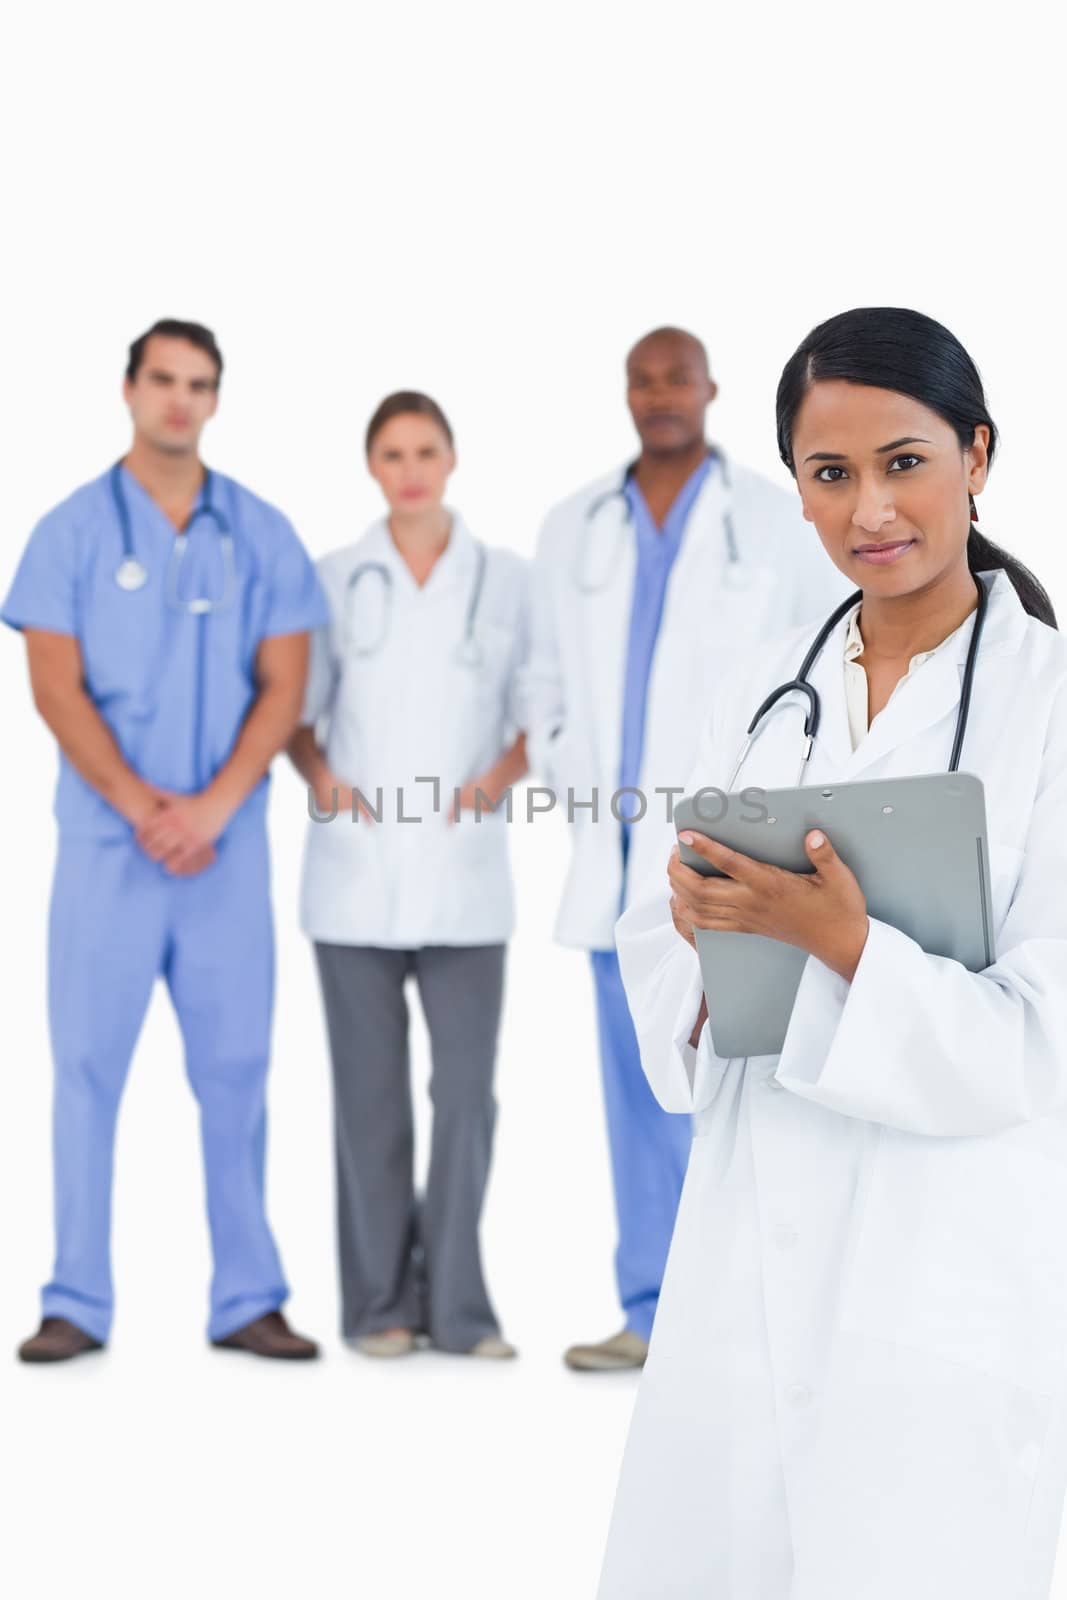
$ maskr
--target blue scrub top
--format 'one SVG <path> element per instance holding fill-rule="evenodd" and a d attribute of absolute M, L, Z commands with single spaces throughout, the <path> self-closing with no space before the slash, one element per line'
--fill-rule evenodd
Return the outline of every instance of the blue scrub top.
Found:
<path fill-rule="evenodd" d="M 88 691 L 132 769 L 148 782 L 181 794 L 200 791 L 226 761 L 257 692 L 254 670 L 257 647 L 264 638 L 325 626 L 329 614 L 313 565 L 289 522 L 280 512 L 228 477 L 212 472 L 210 501 L 225 519 L 233 539 L 236 580 L 232 601 L 222 610 L 200 615 L 178 609 L 167 598 L 175 528 L 141 485 L 123 467 L 121 481 L 129 511 L 134 555 L 147 571 L 147 583 L 135 592 L 121 589 L 114 578 L 125 552 L 108 473 L 84 486 L 44 516 L 31 534 L 0 616 L 15 629 L 34 628 L 72 635 L 80 642 Z M 71 766 L 61 754 L 54 813 L 63 830 L 100 837 L 128 836 L 130 826 Z M 190 525 L 187 549 L 179 568 L 181 595 L 219 597 L 225 589 L 226 572 L 218 526 L 204 515 Z M 237 813 L 244 819 L 264 814 L 268 780 L 265 776 Z"/>
<path fill-rule="evenodd" d="M 637 558 L 624 678 L 622 742 L 618 784 L 619 789 L 639 786 L 650 675 L 671 570 L 681 546 L 689 516 L 713 463 L 710 453 L 684 484 L 669 509 L 662 528 L 657 527 L 643 495 L 632 475 L 627 478 L 625 490 L 636 535 Z M 636 815 L 641 806 L 636 795 L 622 796 L 617 807 L 625 820 Z M 629 846 L 629 821 L 623 820 L 624 860 Z"/>

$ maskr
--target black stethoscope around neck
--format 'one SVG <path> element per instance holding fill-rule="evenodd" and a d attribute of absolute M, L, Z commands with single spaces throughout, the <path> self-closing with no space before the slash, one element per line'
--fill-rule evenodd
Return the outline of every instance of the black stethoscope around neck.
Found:
<path fill-rule="evenodd" d="M 843 601 L 821 627 L 803 660 L 796 677 L 773 690 L 763 701 L 750 722 L 727 789 L 732 792 L 740 770 L 755 740 L 761 723 L 778 702 L 791 693 L 802 694 L 807 702 L 804 724 L 804 740 L 797 785 L 802 785 L 821 719 L 821 701 L 818 692 L 808 680 L 808 676 L 837 625 L 864 597 L 860 589 Z M 949 773 L 957 771 L 967 726 L 977 655 L 988 603 L 988 592 L 980 577 L 976 575 L 977 607 L 963 675 L 955 733 L 948 768 Z"/>
<path fill-rule="evenodd" d="M 223 610 L 232 605 L 236 591 L 236 563 L 233 537 L 225 517 L 212 501 L 213 477 L 210 469 L 206 469 L 201 495 L 184 529 L 175 531 L 168 559 L 165 592 L 166 601 L 173 609 L 195 615 L 202 615 Z M 204 517 L 212 522 L 218 535 L 222 560 L 222 583 L 218 595 L 184 596 L 181 591 L 180 578 L 181 567 L 187 551 L 189 534 L 197 520 Z M 133 593 L 145 588 L 149 574 L 144 564 L 137 556 L 134 544 L 131 518 L 122 479 L 122 462 L 118 461 L 110 470 L 109 483 L 122 541 L 123 554 L 114 575 L 115 582 L 122 591 Z"/>

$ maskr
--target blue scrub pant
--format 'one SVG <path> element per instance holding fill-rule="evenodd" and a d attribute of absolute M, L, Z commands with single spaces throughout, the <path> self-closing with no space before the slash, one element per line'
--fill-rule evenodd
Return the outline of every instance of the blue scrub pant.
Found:
<path fill-rule="evenodd" d="M 596 993 L 601 1062 L 618 1229 L 615 1261 L 617 1285 L 628 1329 L 647 1340 L 650 1336 L 693 1137 L 690 1117 L 665 1112 L 655 1099 L 642 1068 L 637 1037 L 629 1011 L 617 955 L 613 950 L 590 953 Z"/>
<path fill-rule="evenodd" d="M 107 1340 L 114 1308 L 109 1250 L 114 1138 L 119 1104 L 132 1055 L 157 975 L 167 982 L 183 1038 L 187 1076 L 199 1104 L 209 1223 L 214 1260 L 208 1337 L 220 1338 L 285 1302 L 287 1288 L 264 1210 L 265 1098 L 273 992 L 273 941 L 267 836 L 261 820 L 236 821 L 217 844 L 218 859 L 199 875 L 171 877 L 130 839 L 100 839 L 61 834 L 52 895 L 49 937 L 49 1017 L 55 1068 L 53 1137 L 56 1246 L 54 1276 L 43 1292 L 43 1313 L 66 1318 L 100 1341 Z"/>

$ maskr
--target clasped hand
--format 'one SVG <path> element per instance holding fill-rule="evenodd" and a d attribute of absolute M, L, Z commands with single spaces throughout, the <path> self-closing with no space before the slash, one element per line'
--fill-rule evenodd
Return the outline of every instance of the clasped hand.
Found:
<path fill-rule="evenodd" d="M 705 876 L 683 863 L 675 846 L 667 872 L 672 892 L 670 904 L 674 925 L 682 937 L 695 946 L 695 928 L 760 934 L 802 948 L 851 983 L 864 947 L 869 927 L 865 897 L 854 875 L 836 853 L 826 836 L 817 830 L 806 834 L 805 849 L 815 869 L 812 873 L 794 872 L 759 862 L 700 834 L 685 832 L 679 839 L 726 876 Z"/>
<path fill-rule="evenodd" d="M 196 874 L 216 860 L 215 842 L 229 821 L 229 812 L 209 792 L 187 795 L 156 791 L 154 805 L 135 827 L 136 841 L 149 857 L 159 863 L 171 874 L 183 876 Z"/>

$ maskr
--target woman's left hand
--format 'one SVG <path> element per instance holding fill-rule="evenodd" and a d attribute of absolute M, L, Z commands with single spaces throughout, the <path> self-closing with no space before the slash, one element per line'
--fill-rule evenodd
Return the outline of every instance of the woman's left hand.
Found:
<path fill-rule="evenodd" d="M 817 830 L 807 834 L 804 847 L 816 871 L 810 874 L 793 872 L 756 861 L 697 833 L 682 833 L 679 839 L 727 876 L 705 876 L 683 864 L 675 850 L 668 871 L 672 892 L 672 915 L 693 927 L 758 934 L 797 946 L 813 955 L 847 981 L 852 980 L 868 935 L 866 899 L 854 875 L 836 854 L 826 836 Z"/>

